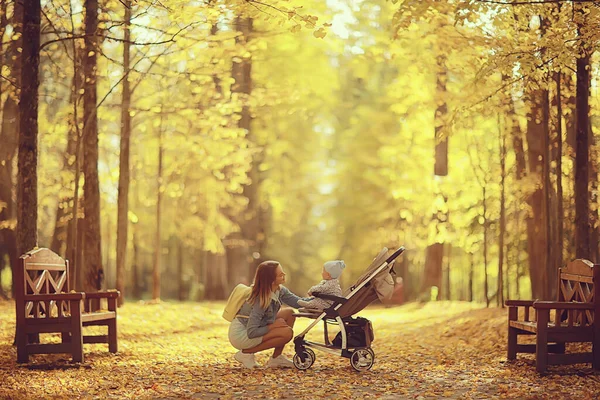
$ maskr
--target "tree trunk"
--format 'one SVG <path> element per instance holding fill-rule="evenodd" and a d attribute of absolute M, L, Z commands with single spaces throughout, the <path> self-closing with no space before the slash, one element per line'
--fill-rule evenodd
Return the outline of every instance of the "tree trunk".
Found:
<path fill-rule="evenodd" d="M 240 219 L 240 225 L 243 241 L 234 240 L 244 245 L 228 250 L 235 256 L 228 260 L 228 268 L 232 268 L 230 275 L 238 277 L 238 281 L 251 280 L 257 265 L 262 257 L 261 250 L 266 238 L 260 215 L 261 211 L 260 192 L 261 181 L 258 168 L 260 164 L 260 155 L 254 153 L 248 175 L 251 182 L 243 187 L 243 194 L 248 200 L 247 206 Z M 241 61 L 232 63 L 232 75 L 235 81 L 231 89 L 238 97 L 242 103 L 242 107 L 238 127 L 245 130 L 247 139 L 257 147 L 259 145 L 253 135 L 251 127 L 252 118 L 249 103 L 253 88 L 252 75 L 252 61 L 250 57 L 242 57 Z M 235 29 L 240 33 L 235 42 L 241 46 L 248 46 L 253 29 L 253 19 L 238 16 L 235 20 Z M 234 254 L 240 252 L 246 254 Z"/>
<path fill-rule="evenodd" d="M 505 160 L 506 158 L 506 140 L 504 132 L 499 131 L 500 136 L 499 140 L 501 173 L 500 180 L 500 227 L 499 238 L 498 269 L 497 300 L 497 306 L 504 306 L 504 286 L 503 277 L 504 245 L 506 226 L 505 186 L 506 166 Z M 500 118 L 498 118 L 498 119 L 500 123 Z"/>
<path fill-rule="evenodd" d="M 72 201 L 71 215 L 68 227 L 66 250 L 66 257 L 71 261 L 70 288 L 78 290 L 83 287 L 81 278 L 84 272 L 83 257 L 83 245 L 81 239 L 81 235 L 84 216 L 81 212 L 80 194 L 80 182 L 81 174 L 83 137 L 79 127 L 80 118 L 79 117 L 80 101 L 82 96 L 80 92 L 84 88 L 83 83 L 85 79 L 85 73 L 82 68 L 85 56 L 85 49 L 79 49 L 74 39 L 72 43 L 73 52 L 75 59 L 73 63 L 73 73 L 72 100 L 73 118 L 71 127 L 75 142 L 74 158 L 73 163 L 74 180 L 72 188 L 73 192 Z"/>
<path fill-rule="evenodd" d="M 121 292 L 118 302 L 119 307 L 124 304 L 125 294 L 125 271 L 128 235 L 128 199 L 130 180 L 130 168 L 129 164 L 130 152 L 131 120 L 130 111 L 131 95 L 131 91 L 129 79 L 130 65 L 130 40 L 131 0 L 124 0 L 125 13 L 124 22 L 124 39 L 123 64 L 124 76 L 122 90 L 121 119 L 121 133 L 119 170 L 118 201 L 117 239 L 116 248 L 116 288 Z"/>
<path fill-rule="evenodd" d="M 219 300 L 226 299 L 229 293 L 227 287 L 227 269 L 226 271 L 227 261 L 225 255 L 213 253 L 209 251 L 205 252 L 204 277 L 203 281 L 205 285 L 204 300 Z"/>
<path fill-rule="evenodd" d="M 21 56 L 23 61 L 21 71 L 21 86 L 19 96 L 18 174 L 17 181 L 17 222 L 16 237 L 17 253 L 21 255 L 37 247 L 37 225 L 38 211 L 37 169 L 38 153 L 37 143 L 38 129 L 38 101 L 39 79 L 39 56 L 40 36 L 41 4 L 40 0 L 23 0 L 22 49 Z M 30 335 L 30 341 L 39 343 L 39 335 Z M 15 339 L 26 333 L 15 329 Z M 16 263 L 13 267 L 13 276 L 18 276 L 14 271 L 17 267 Z M 13 289 L 16 284 L 13 278 Z"/>
<path fill-rule="evenodd" d="M 178 238 L 178 253 L 177 251 L 178 256 L 177 260 L 178 276 L 178 301 L 182 301 L 186 300 L 186 294 L 184 286 L 184 254 L 183 256 L 184 248 L 183 241 Z"/>
<path fill-rule="evenodd" d="M 158 159 L 157 184 L 156 222 L 155 246 L 153 269 L 153 300 L 160 301 L 161 277 L 161 234 L 162 224 L 161 226 L 162 217 L 161 213 L 163 185 L 163 152 L 162 137 L 163 117 L 163 113 L 161 109 L 160 120 L 160 124 L 158 128 Z"/>
<path fill-rule="evenodd" d="M 446 247 L 447 254 L 446 257 L 446 272 L 445 279 L 446 277 L 445 286 L 445 299 L 447 300 L 451 300 L 451 273 L 450 275 L 451 269 L 451 256 L 452 248 L 450 243 Z"/>
<path fill-rule="evenodd" d="M 590 159 L 589 170 L 590 168 L 590 174 L 589 203 L 598 205 L 598 164 L 597 149 L 590 120 L 590 125 L 588 126 L 590 151 L 589 155 Z M 590 254 L 588 259 L 595 263 L 599 263 L 600 258 L 599 250 L 600 252 L 600 224 L 599 211 L 597 207 L 591 207 L 590 218 Z"/>
<path fill-rule="evenodd" d="M 98 0 L 85 0 L 85 40 L 84 73 L 85 77 L 83 98 L 84 102 L 83 143 L 84 158 L 83 162 L 84 182 L 84 190 L 83 205 L 85 217 L 84 246 L 84 263 L 83 290 L 92 292 L 102 289 L 104 274 L 102 263 L 101 246 L 100 199 L 98 169 L 98 135 L 97 112 L 97 64 L 98 38 L 97 34 L 98 26 Z"/>
<path fill-rule="evenodd" d="M 576 75 L 577 79 L 576 94 L 576 146 L 575 169 L 575 245 L 577 258 L 589 258 L 590 254 L 589 198 L 588 192 L 589 176 L 589 134 L 588 130 L 589 124 L 590 64 L 590 55 L 585 42 L 580 45 L 578 57 L 576 61 Z M 582 32 L 586 23 L 583 8 L 578 16 L 584 20 L 578 22 L 578 34 L 580 40 L 584 40 Z"/>
<path fill-rule="evenodd" d="M 448 134 L 447 117 L 446 86 L 447 78 L 446 57 L 444 54 L 439 54 L 436 59 L 437 66 L 436 81 L 436 94 L 437 106 L 434 116 L 434 125 L 435 155 L 434 174 L 437 176 L 448 176 Z M 442 286 L 442 276 L 444 245 L 443 241 L 438 241 L 429 245 L 426 250 L 425 266 L 423 284 L 421 288 L 421 296 L 425 296 L 431 289 L 434 286 L 441 290 Z M 448 217 L 439 215 L 444 211 L 438 210 L 433 219 L 433 223 L 437 225 L 435 230 L 439 232 L 439 225 L 442 224 Z"/>
<path fill-rule="evenodd" d="M 471 251 L 471 253 L 469 253 L 470 266 L 469 270 L 468 291 L 468 300 L 469 302 L 473 302 L 473 296 L 474 266 L 474 255 Z"/>
<path fill-rule="evenodd" d="M 142 294 L 141 291 L 141 285 L 140 280 L 142 275 L 139 273 L 140 269 L 139 252 L 138 237 L 137 233 L 138 225 L 134 223 L 133 227 L 132 238 L 133 251 L 132 264 L 132 294 L 135 299 L 140 299 Z"/>
<path fill-rule="evenodd" d="M 563 199 L 562 176 L 562 163 L 563 143 L 562 116 L 561 79 L 562 74 L 558 71 L 555 75 L 556 89 L 556 104 L 557 110 L 556 135 L 556 155 L 555 159 L 556 169 L 557 191 L 557 212 L 556 216 L 557 224 L 556 256 L 557 264 L 559 268 L 563 266 L 563 236 L 564 222 Z"/>
<path fill-rule="evenodd" d="M 17 220 L 17 238 L 18 254 L 22 254 L 37 246 L 37 203 L 38 199 L 37 186 L 37 151 L 38 119 L 39 59 L 41 6 L 40 0 L 23 0 L 23 31 L 21 80 L 22 84 L 19 98 L 20 124 L 18 163 L 18 182 L 17 203 L 18 207 Z"/>
<path fill-rule="evenodd" d="M 545 259 L 546 261 L 544 265 L 546 278 L 542 296 L 543 299 L 551 300 L 555 298 L 555 293 L 557 286 L 556 280 L 557 272 L 556 260 L 554 256 L 554 250 L 552 233 L 554 230 L 553 207 L 554 189 L 550 177 L 550 149 L 551 145 L 550 130 L 550 109 L 549 90 L 546 89 L 542 91 L 542 116 L 543 138 L 543 158 L 542 162 L 543 188 L 543 209 L 545 232 Z"/>
<path fill-rule="evenodd" d="M 543 208 L 544 208 L 544 197 L 541 189 L 537 184 L 532 193 L 528 194 L 527 201 L 531 209 L 531 214 L 527 219 L 528 254 L 530 278 L 533 298 L 540 299 L 546 299 L 545 288 L 547 280 L 546 271 L 546 238 Z M 544 138 L 545 132 L 542 121 L 543 119 L 542 112 L 543 95 L 542 91 L 538 90 L 532 92 L 530 96 L 531 108 L 528 118 L 527 125 L 528 158 L 529 162 L 529 173 L 535 181 L 540 182 L 543 172 L 544 146 Z"/>
<path fill-rule="evenodd" d="M 421 288 L 421 297 L 429 299 L 432 297 L 430 296 L 432 287 L 437 287 L 439 290 L 442 286 L 442 270 L 444 247 L 444 243 L 433 243 L 427 247 L 426 252 L 425 266 L 424 271 L 423 284 Z"/>
<path fill-rule="evenodd" d="M 443 53 L 436 57 L 437 67 L 436 84 L 437 106 L 435 113 L 435 157 L 434 174 L 437 176 L 448 176 L 448 136 L 447 115 L 448 111 L 447 107 L 446 96 L 447 89 L 446 88 L 447 78 L 446 57 Z"/>
<path fill-rule="evenodd" d="M 486 188 L 485 183 L 482 188 L 483 210 L 483 226 L 484 230 L 483 245 L 484 269 L 484 295 L 486 303 L 486 307 L 489 307 L 490 301 L 489 294 L 488 271 L 488 231 L 487 208 L 487 199 Z"/>

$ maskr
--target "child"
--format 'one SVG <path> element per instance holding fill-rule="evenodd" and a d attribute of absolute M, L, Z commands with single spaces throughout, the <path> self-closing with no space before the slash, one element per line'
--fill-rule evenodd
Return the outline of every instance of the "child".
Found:
<path fill-rule="evenodd" d="M 323 280 L 318 284 L 309 289 L 308 294 L 310 297 L 315 292 L 342 297 L 342 292 L 341 287 L 338 279 L 346 265 L 343 260 L 336 260 L 334 261 L 329 261 L 324 264 L 322 271 Z M 315 297 L 308 301 L 301 300 L 297 301 L 299 305 L 306 308 L 322 310 L 330 307 L 334 302 L 330 300 L 326 300 Z"/>

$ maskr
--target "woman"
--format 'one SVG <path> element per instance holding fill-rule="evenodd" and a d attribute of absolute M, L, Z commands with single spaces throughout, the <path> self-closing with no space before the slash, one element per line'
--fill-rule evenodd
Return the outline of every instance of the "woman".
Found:
<path fill-rule="evenodd" d="M 280 367 L 285 368 L 293 367 L 293 362 L 282 355 L 283 347 L 293 338 L 294 312 L 290 309 L 280 310 L 281 302 L 294 308 L 299 308 L 298 300 L 303 300 L 288 290 L 283 284 L 286 275 L 278 261 L 265 261 L 259 265 L 256 271 L 251 294 L 232 322 L 229 329 L 229 339 L 232 345 L 240 351 L 233 358 L 247 368 L 253 368 L 257 366 L 254 354 L 273 347 L 274 351 L 266 366 L 272 368 Z"/>

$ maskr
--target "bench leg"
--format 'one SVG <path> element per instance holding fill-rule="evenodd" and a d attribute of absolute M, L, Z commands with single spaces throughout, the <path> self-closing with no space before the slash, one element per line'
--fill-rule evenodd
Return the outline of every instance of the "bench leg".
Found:
<path fill-rule="evenodd" d="M 74 307 L 75 306 L 71 305 L 72 314 L 71 321 L 71 350 L 73 362 L 77 362 L 84 363 L 83 348 L 83 335 L 82 328 L 81 313 L 79 310 L 73 311 Z M 77 302 L 77 308 L 79 305 Z"/>
<path fill-rule="evenodd" d="M 116 319 L 115 319 L 108 321 L 108 336 L 109 352 L 113 353 L 117 353 L 118 349 L 117 332 L 117 323 Z"/>
<path fill-rule="evenodd" d="M 517 320 L 518 316 L 518 311 L 517 307 L 509 307 L 508 314 L 508 335 L 507 358 L 509 360 L 515 360 L 517 353 L 518 331 L 510 326 L 510 321 Z"/>
<path fill-rule="evenodd" d="M 515 328 L 509 327 L 508 330 L 508 336 L 507 359 L 509 360 L 515 360 L 517 355 L 518 332 L 519 331 Z"/>
<path fill-rule="evenodd" d="M 549 317 L 549 310 L 538 310 L 537 315 L 537 323 L 536 346 L 536 368 L 539 373 L 543 373 L 547 370 L 548 354 L 548 350 L 547 329 Z"/>
<path fill-rule="evenodd" d="M 20 329 L 17 328 L 16 335 L 17 357 L 17 363 L 26 363 L 29 361 L 29 357 L 27 349 L 27 334 L 20 332 Z"/>

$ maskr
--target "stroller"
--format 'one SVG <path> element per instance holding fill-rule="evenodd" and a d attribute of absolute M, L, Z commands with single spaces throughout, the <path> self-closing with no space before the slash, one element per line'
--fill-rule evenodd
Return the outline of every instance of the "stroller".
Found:
<path fill-rule="evenodd" d="M 394 291 L 394 274 L 393 265 L 397 257 L 406 249 L 401 247 L 390 256 L 386 258 L 389 251 L 386 247 L 376 256 L 365 272 L 360 277 L 355 284 L 344 292 L 342 297 L 317 293 L 312 293 L 316 297 L 333 301 L 332 305 L 321 312 L 308 312 L 304 311 L 294 314 L 298 317 L 303 317 L 315 319 L 305 330 L 294 338 L 295 354 L 292 361 L 298 370 L 305 370 L 311 367 L 316 358 L 313 348 L 350 359 L 351 366 L 357 371 L 362 372 L 370 369 L 374 362 L 375 355 L 370 346 L 374 338 L 371 322 L 365 318 L 351 316 L 359 312 L 372 302 L 378 298 L 382 300 L 389 299 Z M 318 343 L 305 340 L 305 335 L 321 321 L 324 321 L 324 343 Z M 340 331 L 334 339 L 330 341 L 327 328 L 328 324 L 339 326 Z"/>

